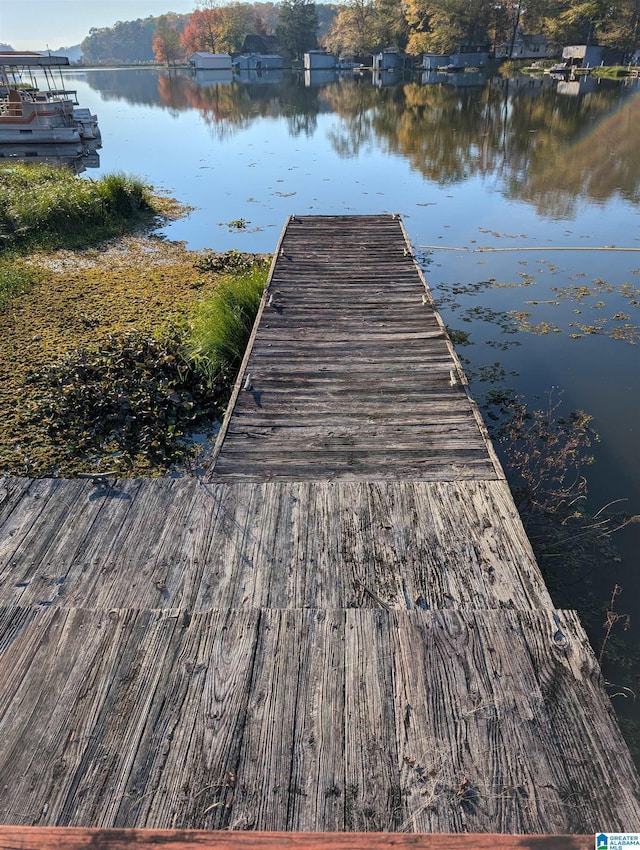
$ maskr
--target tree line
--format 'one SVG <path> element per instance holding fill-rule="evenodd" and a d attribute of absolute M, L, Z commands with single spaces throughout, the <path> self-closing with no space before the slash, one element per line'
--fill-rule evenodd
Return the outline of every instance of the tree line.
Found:
<path fill-rule="evenodd" d="M 183 15 L 170 12 L 161 16 L 116 23 L 113 27 L 92 28 L 81 44 L 84 62 L 89 64 L 130 63 L 157 61 L 169 64 L 184 62 L 189 55 L 198 51 L 221 53 L 240 53 L 247 35 L 260 36 L 276 49 L 295 58 L 300 58 L 305 51 L 318 46 L 318 39 L 327 31 L 336 11 L 331 4 L 315 3 L 310 0 L 283 0 L 279 3 L 267 2 L 231 2 L 223 5 L 216 0 L 202 0 L 191 14 Z"/>
<path fill-rule="evenodd" d="M 558 47 L 572 43 L 596 44 L 621 48 L 630 54 L 640 45 L 640 0 L 407 0 L 401 5 L 392 0 L 348 0 L 347 4 L 340 7 L 322 43 L 333 52 L 362 54 L 393 46 L 416 56 L 425 52 L 446 54 L 466 45 L 487 45 L 490 50 L 505 45 L 510 56 L 517 33 L 541 34 Z"/>
<path fill-rule="evenodd" d="M 261 36 L 272 49 L 294 58 L 300 58 L 305 51 L 320 46 L 338 55 L 366 56 L 385 48 L 397 48 L 419 56 L 422 52 L 448 53 L 464 45 L 487 45 L 491 50 L 506 44 L 508 54 L 519 32 L 545 35 L 550 42 L 560 46 L 570 43 L 598 44 L 622 48 L 630 55 L 640 44 L 640 0 L 403 0 L 348 0 L 340 4 L 315 3 L 311 0 L 283 0 L 279 2 L 233 2 L 222 5 L 218 0 L 202 0 L 190 15 L 168 14 L 129 22 L 119 22 L 110 28 L 92 29 L 81 45 L 85 62 L 92 63 L 158 61 L 170 64 L 182 62 L 192 53 L 199 51 L 233 53 L 241 52 L 247 35 Z"/>

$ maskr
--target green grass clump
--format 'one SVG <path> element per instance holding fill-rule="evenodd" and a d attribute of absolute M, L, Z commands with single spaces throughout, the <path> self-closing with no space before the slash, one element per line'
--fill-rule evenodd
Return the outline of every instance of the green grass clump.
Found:
<path fill-rule="evenodd" d="M 241 363 L 259 307 L 267 276 L 267 263 L 257 261 L 248 272 L 224 277 L 220 280 L 212 297 L 201 304 L 193 319 L 188 350 L 190 358 L 206 376 L 211 385 L 229 392 Z"/>
<path fill-rule="evenodd" d="M 33 273 L 22 259 L 8 255 L 4 256 L 0 255 L 0 309 L 12 298 L 27 290 L 31 285 L 33 281 Z"/>
<path fill-rule="evenodd" d="M 150 188 L 138 179 L 122 174 L 113 174 L 94 181 L 79 178 L 64 168 L 44 164 L 12 163 L 0 165 L 0 251 L 17 246 L 33 248 L 79 247 L 107 237 L 123 233 L 143 215 L 152 212 Z"/>
<path fill-rule="evenodd" d="M 628 76 L 629 72 L 628 68 L 625 66 L 601 66 L 599 67 L 595 67 L 591 69 L 591 74 L 596 77 L 612 79 L 619 79 Z"/>

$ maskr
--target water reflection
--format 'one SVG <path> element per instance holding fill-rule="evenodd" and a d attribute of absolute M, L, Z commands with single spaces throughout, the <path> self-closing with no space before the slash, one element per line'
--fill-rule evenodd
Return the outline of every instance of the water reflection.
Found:
<path fill-rule="evenodd" d="M 26 145 L 0 144 L 0 163 L 15 160 L 43 163 L 67 167 L 76 174 L 81 174 L 87 169 L 100 167 L 99 143 L 89 140 L 82 145 L 72 144 L 32 144 Z"/>
<path fill-rule="evenodd" d="M 227 72 L 171 73 L 145 69 L 131 73 L 115 70 L 86 71 L 85 79 L 105 99 L 121 99 L 130 103 L 161 107 L 176 115 L 185 110 L 198 111 L 216 139 L 228 138 L 262 119 L 284 119 L 290 136 L 312 136 L 317 130 L 319 114 L 329 112 L 339 116 L 339 123 L 327 131 L 333 151 L 341 158 L 355 158 L 375 145 L 406 161 L 423 177 L 444 186 L 488 174 L 498 179 L 502 195 L 514 200 L 525 200 L 546 216 L 571 218 L 581 197 L 601 203 L 617 195 L 637 203 L 640 184 L 640 148 L 636 142 L 639 113 L 638 87 L 588 78 L 577 81 L 555 81 L 547 77 L 503 79 L 470 72 L 447 74 L 429 70 L 413 81 L 401 81 L 391 72 L 378 73 L 377 77 L 341 76 L 334 71 L 299 74 L 278 71 L 233 73 Z"/>
<path fill-rule="evenodd" d="M 295 76 L 285 75 L 279 69 L 262 72 L 252 70 L 233 74 L 232 80 L 217 81 L 210 83 L 199 73 L 195 75 L 161 75 L 157 81 L 157 88 L 163 105 L 173 110 L 197 110 L 218 138 L 226 138 L 259 119 L 285 117 L 291 135 L 312 135 L 316 128 L 316 117 L 321 108 L 317 92 L 307 90 Z"/>

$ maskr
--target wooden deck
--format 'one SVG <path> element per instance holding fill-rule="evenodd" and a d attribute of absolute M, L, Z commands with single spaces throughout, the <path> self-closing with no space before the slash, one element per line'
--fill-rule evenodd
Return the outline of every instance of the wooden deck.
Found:
<path fill-rule="evenodd" d="M 295 218 L 285 229 L 253 336 L 207 479 L 120 481 L 107 488 L 84 481 L 4 479 L 0 482 L 0 824 L 133 829 L 380 833 L 586 833 L 633 830 L 640 821 L 640 784 L 613 716 L 595 658 L 574 612 L 554 610 L 490 442 L 396 218 Z M 85 832 L 86 846 L 119 846 L 120 836 Z M 432 847 L 427 838 L 398 836 L 398 847 Z M 188 839 L 209 847 L 205 833 Z M 165 840 L 188 841 L 175 832 Z"/>
<path fill-rule="evenodd" d="M 358 217 L 298 217 L 289 222 L 280 245 L 255 336 L 232 409 L 224 424 L 213 470 L 217 480 L 317 480 L 326 479 L 446 481 L 503 477 L 477 410 L 466 391 L 466 379 L 414 261 L 400 222 L 390 216 Z M 243 390 L 249 376 L 250 390 Z"/>

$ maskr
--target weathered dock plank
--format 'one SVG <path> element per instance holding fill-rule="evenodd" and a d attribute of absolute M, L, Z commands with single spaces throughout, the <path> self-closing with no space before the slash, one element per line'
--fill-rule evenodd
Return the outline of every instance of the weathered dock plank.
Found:
<path fill-rule="evenodd" d="M 562 611 L 480 611 L 290 610 L 183 612 L 44 610 L 26 620 L 20 608 L 1 613 L 0 622 L 18 624 L 0 656 L 2 747 L 0 751 L 0 820 L 5 823 L 166 828 L 316 829 L 319 824 L 339 830 L 559 832 L 624 830 L 639 821 L 638 782 L 601 685 L 598 667 L 575 615 Z M 616 791 L 611 793 L 611 763 L 615 763 Z"/>
<path fill-rule="evenodd" d="M 336 830 L 332 837 L 310 836 L 308 847 L 332 846 L 343 829 L 353 832 L 353 847 L 374 848 L 383 829 L 386 846 L 433 846 L 424 834 L 465 833 L 490 833 L 491 846 L 531 846 L 524 837 L 506 845 L 494 833 L 577 833 L 634 829 L 640 820 L 640 783 L 613 716 L 599 668 L 575 614 L 554 609 L 479 413 L 398 221 L 391 217 L 291 219 L 282 240 L 208 479 L 101 482 L 0 479 L 0 822 L 37 825 L 171 829 L 158 840 L 186 847 L 211 835 L 183 830 L 214 829 L 223 837 L 270 829 L 284 847 L 304 846 L 303 831 Z M 141 833 L 63 832 L 58 836 L 108 842 L 145 842 Z M 580 836 L 552 846 L 584 847 Z M 39 831 L 43 850 L 58 839 Z M 19 846 L 29 847 L 29 833 L 17 831 Z M 403 844 L 405 832 L 417 832 L 415 844 Z M 273 846 L 257 832 L 253 846 Z"/>
<path fill-rule="evenodd" d="M 411 252 L 400 222 L 392 217 L 316 217 L 293 218 L 287 225 L 269 281 L 256 332 L 218 441 L 210 474 L 211 480 L 249 480 L 396 479 L 435 480 L 499 478 L 503 476 L 476 409 L 466 393 L 464 376 Z M 322 420 L 315 431 L 307 418 L 318 414 L 331 418 L 339 430 L 333 434 Z M 420 427 L 412 418 L 422 418 Z"/>
<path fill-rule="evenodd" d="M 551 607 L 551 602 L 505 481 L 359 481 L 210 483 L 170 479 L 141 482 L 121 481 L 108 494 L 85 482 L 70 482 L 75 508 L 62 516 L 51 507 L 57 526 L 43 534 L 48 498 L 59 504 L 59 488 L 39 488 L 39 498 L 23 500 L 18 534 L 11 514 L 0 528 L 0 604 L 67 606 L 104 609 L 133 606 L 143 609 L 253 607 L 377 607 L 376 597 L 390 608 L 435 607 Z"/>

